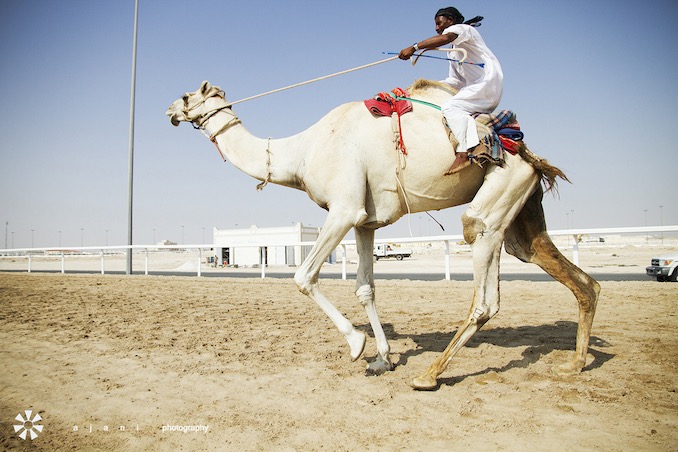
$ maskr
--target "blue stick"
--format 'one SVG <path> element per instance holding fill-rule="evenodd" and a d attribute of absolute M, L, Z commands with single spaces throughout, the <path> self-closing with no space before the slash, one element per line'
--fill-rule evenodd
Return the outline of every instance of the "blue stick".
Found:
<path fill-rule="evenodd" d="M 436 59 L 450 61 L 459 63 L 480 66 L 478 67 L 484 68 L 484 63 L 477 63 L 462 61 L 454 59 L 444 57 L 440 57 L 429 55 L 419 54 L 415 56 L 422 57 Z M 382 54 L 389 55 L 399 55 L 399 53 L 391 52 L 382 52 Z"/>

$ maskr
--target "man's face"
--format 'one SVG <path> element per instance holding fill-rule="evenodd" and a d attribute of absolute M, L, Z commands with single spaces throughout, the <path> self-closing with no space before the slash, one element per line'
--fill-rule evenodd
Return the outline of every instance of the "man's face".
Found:
<path fill-rule="evenodd" d="M 445 29 L 455 24 L 453 22 L 449 17 L 445 16 L 438 16 L 436 17 L 435 18 L 435 28 L 438 35 L 442 34 Z"/>

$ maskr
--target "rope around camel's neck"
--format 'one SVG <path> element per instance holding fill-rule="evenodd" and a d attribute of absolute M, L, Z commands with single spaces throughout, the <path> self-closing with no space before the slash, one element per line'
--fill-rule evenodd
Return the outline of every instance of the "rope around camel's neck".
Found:
<path fill-rule="evenodd" d="M 220 156 L 225 163 L 227 160 L 218 141 L 219 136 L 234 126 L 242 124 L 242 121 L 230 110 L 230 106 L 226 105 L 212 110 L 203 116 L 205 118 L 199 122 L 202 124 L 197 128 L 215 145 Z M 266 143 L 265 176 L 261 177 L 256 175 L 254 171 L 247 170 L 242 163 L 233 161 L 234 165 L 248 174 L 257 179 L 263 180 L 256 187 L 257 190 L 262 190 L 271 180 L 272 175 L 271 170 L 271 153 L 270 148 L 271 138 L 268 138 Z M 208 135 L 208 129 L 212 129 L 208 122 L 215 122 L 220 117 L 219 113 L 223 113 L 230 116 L 230 119 L 226 121 L 222 126 L 215 125 L 216 130 Z"/>

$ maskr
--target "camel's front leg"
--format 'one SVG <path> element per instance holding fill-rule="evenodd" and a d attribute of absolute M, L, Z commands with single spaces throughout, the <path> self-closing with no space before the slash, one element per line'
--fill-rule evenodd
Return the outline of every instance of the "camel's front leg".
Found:
<path fill-rule="evenodd" d="M 352 324 L 321 292 L 318 285 L 318 275 L 323 264 L 353 225 L 345 219 L 350 216 L 344 214 L 335 214 L 331 210 L 314 246 L 309 254 L 295 274 L 295 281 L 300 291 L 315 301 L 344 336 L 350 348 L 350 356 L 353 361 L 357 360 L 363 353 L 366 340 L 365 334 L 356 330 Z"/>
<path fill-rule="evenodd" d="M 373 268 L 373 260 L 374 230 L 355 227 L 357 249 L 359 256 L 359 265 L 357 274 L 356 289 L 356 295 L 365 309 L 374 334 L 377 346 L 377 356 L 375 360 L 367 365 L 367 373 L 378 375 L 390 370 L 392 370 L 393 366 L 390 360 L 390 348 L 377 313 L 375 302 L 375 292 Z"/>

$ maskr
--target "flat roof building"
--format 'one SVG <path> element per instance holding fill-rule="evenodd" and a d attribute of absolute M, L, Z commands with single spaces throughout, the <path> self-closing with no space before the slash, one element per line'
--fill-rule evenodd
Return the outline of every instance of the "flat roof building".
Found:
<path fill-rule="evenodd" d="M 245 229 L 219 229 L 215 227 L 213 231 L 216 257 L 220 266 L 258 266 L 263 261 L 268 266 L 296 266 L 301 264 L 312 248 L 312 244 L 318 237 L 321 228 L 305 226 L 299 223 L 284 227 L 260 228 L 255 225 Z M 301 245 L 300 242 L 309 242 L 309 245 Z"/>

